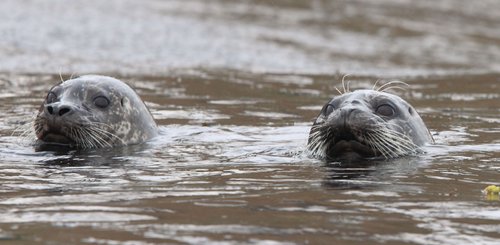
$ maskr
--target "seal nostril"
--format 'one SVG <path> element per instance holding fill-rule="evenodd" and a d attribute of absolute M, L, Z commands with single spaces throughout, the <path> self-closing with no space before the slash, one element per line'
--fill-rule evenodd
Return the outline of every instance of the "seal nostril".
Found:
<path fill-rule="evenodd" d="M 53 107 L 52 106 L 48 106 L 47 109 L 47 111 L 50 113 L 48 114 L 53 114 Z"/>
<path fill-rule="evenodd" d="M 61 108 L 59 111 L 59 116 L 62 116 L 67 113 L 71 111 L 69 108 Z"/>

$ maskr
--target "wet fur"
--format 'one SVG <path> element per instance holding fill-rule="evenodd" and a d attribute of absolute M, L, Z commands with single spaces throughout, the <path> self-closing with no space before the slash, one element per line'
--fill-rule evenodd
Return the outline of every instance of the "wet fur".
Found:
<path fill-rule="evenodd" d="M 336 152 L 337 144 L 342 143 L 339 134 L 345 134 L 352 135 L 352 141 L 346 140 L 352 143 L 359 152 L 353 152 L 364 157 L 381 157 L 386 159 L 415 154 L 421 152 L 421 146 L 426 143 L 433 142 L 432 137 L 417 113 L 409 104 L 409 116 L 408 120 L 414 120 L 416 121 L 403 122 L 395 120 L 398 123 L 391 122 L 373 112 L 369 113 L 363 111 L 358 118 L 353 119 L 357 124 L 351 122 L 350 125 L 340 127 L 327 115 L 323 115 L 323 111 L 334 99 L 327 103 L 311 128 L 308 141 L 308 149 L 311 155 L 316 158 L 329 160 L 341 157 L 342 155 L 350 152 Z M 406 83 L 399 81 L 388 82 L 378 86 L 379 81 L 376 81 L 371 90 L 367 90 L 366 94 L 374 93 L 386 96 L 386 91 L 393 89 L 397 89 L 406 90 L 403 86 L 408 87 Z M 345 81 L 346 75 L 342 80 L 342 90 L 336 89 L 340 94 L 339 98 L 343 98 L 355 93 L 350 89 L 350 83 Z"/>
<path fill-rule="evenodd" d="M 71 106 L 71 115 L 55 116 L 48 113 L 46 107 L 48 105 L 46 100 L 41 106 L 39 112 L 32 124 L 33 133 L 38 138 L 37 142 L 43 144 L 63 144 L 72 148 L 86 149 L 112 147 L 116 146 L 141 143 L 157 135 L 157 127 L 151 114 L 139 96 L 126 84 L 116 79 L 110 77 L 90 75 L 64 81 L 54 87 L 49 91 L 60 91 L 56 102 Z M 109 98 L 109 106 L 105 108 L 93 107 L 92 98 L 104 95 Z M 32 135 L 28 129 L 24 129 L 22 135 Z M 43 140 L 49 138 L 49 143 Z"/>

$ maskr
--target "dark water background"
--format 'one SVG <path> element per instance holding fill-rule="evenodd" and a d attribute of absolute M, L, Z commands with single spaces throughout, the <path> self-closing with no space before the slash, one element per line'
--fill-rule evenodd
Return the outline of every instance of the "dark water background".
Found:
<path fill-rule="evenodd" d="M 264 1 L 10 1 L 0 2 L 0 207 L 0 244 L 395 244 L 500 244 L 500 203 L 497 196 L 486 196 L 480 191 L 488 185 L 500 183 L 500 1 L 298 1 L 286 0 Z M 436 145 L 425 147 L 426 155 L 385 161 L 358 168 L 348 168 L 311 159 L 304 152 L 309 129 L 320 108 L 335 92 L 346 73 L 353 89 L 371 87 L 378 79 L 406 81 L 411 89 L 397 92 L 416 107 L 436 139 Z M 161 127 L 161 136 L 148 143 L 124 148 L 69 152 L 35 151 L 20 134 L 29 125 L 48 89 L 61 79 L 88 73 L 95 73 L 115 76 L 131 84 L 147 103 Z"/>

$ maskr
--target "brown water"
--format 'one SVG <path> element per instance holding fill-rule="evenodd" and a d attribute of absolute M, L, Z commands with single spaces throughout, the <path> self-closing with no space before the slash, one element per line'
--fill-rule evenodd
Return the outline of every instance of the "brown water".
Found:
<path fill-rule="evenodd" d="M 0 90 L 0 239 L 4 244 L 409 244 L 500 244 L 500 204 L 498 196 L 485 196 L 480 190 L 491 184 L 500 184 L 500 15 L 497 1 L 440 1 L 436 3 L 389 1 L 241 1 L 122 1 L 5 1 L 1 3 L 0 44 Z M 353 88 L 369 88 L 378 79 L 399 79 L 409 83 L 412 89 L 398 93 L 416 107 L 434 135 L 437 144 L 425 147 L 425 155 L 375 162 L 361 168 L 348 168 L 311 159 L 304 151 L 311 123 L 325 102 L 332 96 L 346 72 Z M 146 144 L 122 148 L 73 152 L 35 151 L 19 133 L 35 114 L 48 88 L 59 80 L 59 70 L 63 78 L 91 72 L 116 76 L 130 83 L 147 103 L 161 127 L 161 135 Z"/>

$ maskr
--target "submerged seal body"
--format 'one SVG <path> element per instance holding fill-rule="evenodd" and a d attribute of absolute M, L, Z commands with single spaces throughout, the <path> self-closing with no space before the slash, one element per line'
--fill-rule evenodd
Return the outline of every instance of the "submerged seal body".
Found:
<path fill-rule="evenodd" d="M 308 142 L 308 149 L 314 157 L 327 160 L 358 157 L 363 158 L 393 158 L 417 153 L 422 145 L 433 142 L 432 136 L 421 118 L 413 107 L 404 100 L 397 96 L 389 93 L 372 90 L 357 90 L 352 92 L 348 92 L 333 98 L 325 105 L 316 119 L 310 131 Z"/>
<path fill-rule="evenodd" d="M 44 102 L 41 106 L 34 123 L 35 133 L 40 143 L 61 144 L 76 148 L 97 148 L 136 144 L 143 142 L 157 135 L 158 129 L 153 117 L 144 103 L 132 88 L 123 82 L 112 77 L 93 75 L 88 75 L 68 80 L 56 85 L 50 89 Z"/>

